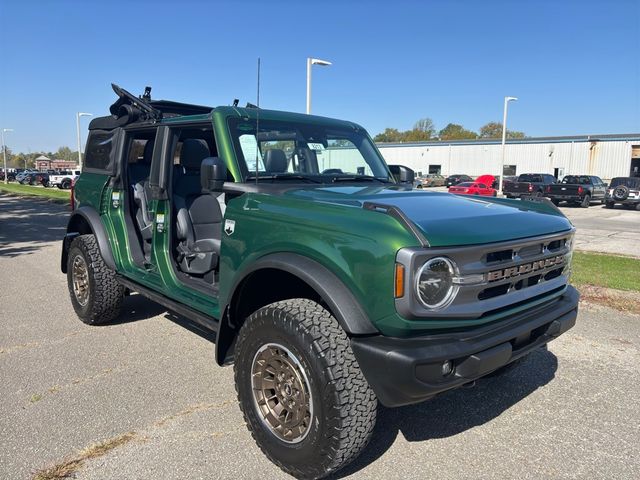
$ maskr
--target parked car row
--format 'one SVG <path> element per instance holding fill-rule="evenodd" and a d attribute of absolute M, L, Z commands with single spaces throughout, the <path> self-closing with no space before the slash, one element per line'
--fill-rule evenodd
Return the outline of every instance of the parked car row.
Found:
<path fill-rule="evenodd" d="M 45 172 L 29 169 L 20 169 L 19 171 L 13 172 L 8 172 L 8 181 L 15 181 L 24 185 L 41 185 L 45 187 L 57 187 L 61 189 L 67 189 L 71 188 L 73 182 L 80 174 L 80 170 L 66 171 L 61 171 L 49 170 Z M 4 171 L 0 171 L 0 181 L 4 181 Z"/>
<path fill-rule="evenodd" d="M 526 173 L 518 176 L 505 176 L 503 180 L 503 193 L 505 197 L 510 199 L 535 196 L 546 197 L 557 206 L 563 203 L 573 206 L 587 208 L 593 203 L 604 204 L 606 208 L 614 208 L 617 203 L 623 207 L 640 210 L 640 178 L 634 177 L 617 177 L 611 180 L 610 184 L 605 183 L 600 177 L 592 175 L 567 175 L 559 183 L 553 175 L 541 173 Z M 468 175 L 456 174 L 445 178 L 440 175 L 428 175 L 416 181 L 416 188 L 424 188 L 430 186 L 439 186 L 439 182 L 443 180 L 443 184 L 448 187 L 448 191 L 454 194 L 488 196 L 497 196 L 500 180 L 500 176 L 482 175 L 474 179 Z"/>

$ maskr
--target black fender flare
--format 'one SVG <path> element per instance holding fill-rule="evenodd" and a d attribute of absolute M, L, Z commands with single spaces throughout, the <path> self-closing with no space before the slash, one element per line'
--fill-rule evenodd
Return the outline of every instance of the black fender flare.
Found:
<path fill-rule="evenodd" d="M 221 322 L 216 341 L 216 359 L 219 364 L 226 363 L 227 351 L 233 340 L 229 336 L 235 336 L 235 331 L 228 321 L 229 309 L 231 301 L 234 297 L 238 288 L 247 277 L 254 272 L 264 269 L 275 269 L 284 271 L 295 276 L 308 285 L 322 298 L 347 334 L 351 336 L 362 335 L 374 335 L 380 333 L 370 320 L 355 296 L 337 276 L 324 266 L 318 262 L 302 255 L 291 253 L 275 253 L 264 256 L 250 265 L 237 276 L 228 298 L 224 299 L 221 312 L 225 312 Z"/>
<path fill-rule="evenodd" d="M 67 226 L 67 232 L 63 241 L 61 260 L 61 271 L 66 274 L 69 247 L 73 239 L 80 235 L 88 233 L 93 233 L 96 239 L 100 253 L 106 265 L 112 270 L 116 270 L 116 266 L 106 230 L 98 212 L 94 208 L 87 206 L 83 206 L 73 211 Z M 88 224 L 91 232 L 84 231 L 79 227 L 84 223 Z"/>

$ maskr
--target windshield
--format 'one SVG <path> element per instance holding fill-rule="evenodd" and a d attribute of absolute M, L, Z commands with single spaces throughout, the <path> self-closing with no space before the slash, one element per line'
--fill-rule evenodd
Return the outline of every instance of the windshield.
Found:
<path fill-rule="evenodd" d="M 620 177 L 612 179 L 610 185 L 610 189 L 617 186 L 624 185 L 631 189 L 640 189 L 640 178 L 631 178 Z"/>
<path fill-rule="evenodd" d="M 562 183 L 565 184 L 575 184 L 584 185 L 591 184 L 590 177 L 588 176 L 578 176 L 568 175 L 563 178 Z"/>
<path fill-rule="evenodd" d="M 328 183 L 341 180 L 368 181 L 390 181 L 388 168 L 363 130 L 329 127 L 322 125 L 264 120 L 259 120 L 259 133 L 256 138 L 256 121 L 237 118 L 230 118 L 229 125 L 237 157 L 245 178 L 255 178 L 257 172 L 259 178 L 308 180 L 313 182 Z"/>

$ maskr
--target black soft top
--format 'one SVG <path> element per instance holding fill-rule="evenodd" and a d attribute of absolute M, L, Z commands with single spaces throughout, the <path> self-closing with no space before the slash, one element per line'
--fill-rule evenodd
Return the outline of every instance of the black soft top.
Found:
<path fill-rule="evenodd" d="M 611 180 L 610 187 L 616 187 L 622 185 L 624 185 L 631 189 L 636 189 L 640 190 L 640 177 L 616 177 Z"/>
<path fill-rule="evenodd" d="M 213 107 L 163 100 L 151 100 L 151 88 L 146 86 L 145 93 L 141 96 L 137 97 L 113 83 L 112 87 L 118 98 L 110 107 L 111 115 L 94 118 L 89 125 L 89 130 L 111 130 L 115 128 L 135 123 L 157 122 L 164 118 L 194 115 L 207 114 L 212 111 Z"/>

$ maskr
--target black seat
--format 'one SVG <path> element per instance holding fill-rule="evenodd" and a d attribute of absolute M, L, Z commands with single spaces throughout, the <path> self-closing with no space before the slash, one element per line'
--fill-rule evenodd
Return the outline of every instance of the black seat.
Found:
<path fill-rule="evenodd" d="M 134 202 L 135 202 L 135 219 L 143 241 L 142 244 L 144 253 L 147 259 L 151 251 L 151 247 L 153 223 L 152 215 L 149 209 L 149 184 L 148 180 L 149 176 L 154 144 L 154 140 L 149 140 L 145 145 L 142 160 L 129 165 L 129 181 L 132 186 Z"/>
<path fill-rule="evenodd" d="M 282 173 L 286 171 L 288 166 L 288 161 L 286 155 L 284 151 L 280 149 L 270 149 L 265 152 L 264 159 L 265 170 L 269 173 Z"/>
<path fill-rule="evenodd" d="M 222 224 L 222 214 L 219 202 L 215 196 L 202 190 L 207 187 L 201 184 L 200 168 L 203 160 L 209 156 L 209 150 L 207 144 L 203 140 L 189 139 L 183 142 L 181 154 L 181 161 L 184 171 L 175 182 L 173 198 L 177 214 L 178 263 L 180 268 L 183 272 L 195 275 L 204 275 L 215 269 L 218 263 L 220 248 Z"/>

